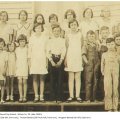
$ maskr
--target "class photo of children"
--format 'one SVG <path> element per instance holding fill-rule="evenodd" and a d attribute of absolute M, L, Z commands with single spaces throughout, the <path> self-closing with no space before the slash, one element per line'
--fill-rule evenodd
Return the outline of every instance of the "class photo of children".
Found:
<path fill-rule="evenodd" d="M 89 111 L 120 112 L 120 8 L 120 2 L 83 2 L 79 1 L 75 2 L 74 1 L 68 2 L 42 2 L 38 1 L 26 2 L 14 2 L 0 2 L 0 111 Z"/>

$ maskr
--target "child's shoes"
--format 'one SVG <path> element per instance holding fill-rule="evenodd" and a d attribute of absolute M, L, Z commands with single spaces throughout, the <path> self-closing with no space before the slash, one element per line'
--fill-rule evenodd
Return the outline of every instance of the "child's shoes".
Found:
<path fill-rule="evenodd" d="M 73 101 L 73 98 L 71 97 L 69 97 L 66 102 L 68 103 Z"/>
<path fill-rule="evenodd" d="M 39 101 L 39 96 L 35 96 L 34 103 L 35 103 Z"/>
<path fill-rule="evenodd" d="M 24 104 L 26 101 L 27 103 L 27 100 L 25 96 L 23 99 Z"/>
<path fill-rule="evenodd" d="M 10 100 L 10 96 L 7 96 L 6 101 L 9 101 Z"/>
<path fill-rule="evenodd" d="M 5 102 L 2 98 L 1 100 L 1 104 L 5 103 Z"/>
<path fill-rule="evenodd" d="M 40 99 L 39 97 L 40 102 L 45 102 L 43 95 L 40 95 Z"/>
<path fill-rule="evenodd" d="M 80 97 L 78 97 L 76 98 L 77 102 L 80 102 L 81 104 L 82 100 Z"/>
<path fill-rule="evenodd" d="M 21 97 L 19 100 L 19 103 L 22 103 L 23 101 L 23 99 Z"/>
<path fill-rule="evenodd" d="M 10 96 L 10 101 L 13 102 L 14 101 L 13 96 Z"/>

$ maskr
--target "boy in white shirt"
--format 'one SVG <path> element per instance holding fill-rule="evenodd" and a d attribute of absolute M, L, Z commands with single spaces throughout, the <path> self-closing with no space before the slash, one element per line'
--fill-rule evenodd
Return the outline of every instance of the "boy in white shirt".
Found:
<path fill-rule="evenodd" d="M 62 87 L 63 85 L 63 75 L 64 67 L 63 63 L 66 51 L 65 41 L 66 40 L 60 37 L 61 29 L 59 25 L 58 24 L 54 24 L 56 25 L 52 26 L 52 32 L 54 37 L 50 38 L 47 45 L 47 56 L 49 60 L 49 64 L 50 80 L 50 100 L 52 101 L 56 100 L 56 102 L 58 101 L 62 101 L 63 99 L 63 93 L 62 95 L 63 91 Z"/>

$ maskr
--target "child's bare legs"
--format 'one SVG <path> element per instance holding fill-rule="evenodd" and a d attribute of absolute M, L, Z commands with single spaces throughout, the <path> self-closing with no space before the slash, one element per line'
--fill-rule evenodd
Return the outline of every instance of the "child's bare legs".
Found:
<path fill-rule="evenodd" d="M 23 88 L 22 84 L 23 84 L 22 78 L 19 78 L 18 81 L 19 82 L 18 85 L 19 93 L 20 97 L 19 101 L 21 102 L 23 98 Z"/>
<path fill-rule="evenodd" d="M 4 80 L 2 80 L 0 81 L 1 89 L 1 103 L 4 103 L 4 99 L 3 101 L 4 97 Z"/>
<path fill-rule="evenodd" d="M 35 95 L 35 99 L 38 100 L 38 84 L 37 75 L 33 75 L 33 87 Z"/>
<path fill-rule="evenodd" d="M 10 98 L 9 93 L 10 95 L 10 78 L 8 76 L 6 79 L 6 88 L 7 96 L 6 100 L 8 101 Z"/>
<path fill-rule="evenodd" d="M 80 80 L 81 72 L 76 72 L 75 75 L 75 82 L 76 94 L 76 98 L 79 98 L 80 96 L 81 83 L 81 78 Z"/>
<path fill-rule="evenodd" d="M 27 89 L 27 79 L 23 79 L 23 101 L 26 101 Z"/>
<path fill-rule="evenodd" d="M 69 91 L 70 97 L 73 98 L 74 96 L 73 92 L 74 90 L 74 72 L 69 72 L 69 82 L 68 80 Z"/>
<path fill-rule="evenodd" d="M 44 100 L 44 97 L 43 99 L 44 96 L 43 97 L 44 92 L 44 80 L 43 78 L 42 80 L 40 76 L 40 100 Z"/>

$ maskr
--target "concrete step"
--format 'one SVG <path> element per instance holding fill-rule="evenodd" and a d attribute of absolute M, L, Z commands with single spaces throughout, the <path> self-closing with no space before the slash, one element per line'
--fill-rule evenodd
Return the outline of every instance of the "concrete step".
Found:
<path fill-rule="evenodd" d="M 89 103 L 85 102 L 79 103 L 75 101 L 70 103 L 62 102 L 57 102 L 56 104 L 56 101 L 47 101 L 44 103 L 41 102 L 33 103 L 33 101 L 29 101 L 25 103 L 20 103 L 17 101 L 15 102 L 6 102 L 2 104 L 0 104 L 0 111 L 28 111 L 26 112 L 31 111 L 82 111 L 80 112 L 85 111 L 95 111 L 93 112 L 97 111 L 95 112 L 100 111 L 104 111 L 104 102 L 93 102 Z"/>

